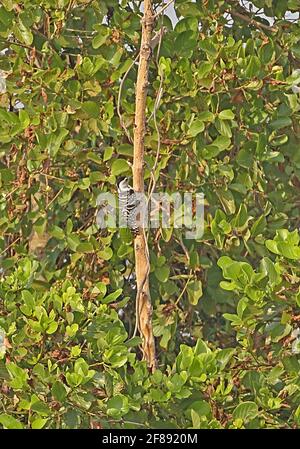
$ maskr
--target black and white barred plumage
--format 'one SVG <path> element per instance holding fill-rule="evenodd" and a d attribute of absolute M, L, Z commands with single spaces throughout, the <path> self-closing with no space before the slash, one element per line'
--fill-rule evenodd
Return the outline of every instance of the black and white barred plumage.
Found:
<path fill-rule="evenodd" d="M 140 203 L 135 192 L 132 187 L 128 183 L 128 178 L 125 178 L 119 183 L 118 188 L 119 208 L 123 217 L 125 225 L 130 229 L 134 236 L 139 235 L 139 227 L 137 221 L 138 207 Z"/>

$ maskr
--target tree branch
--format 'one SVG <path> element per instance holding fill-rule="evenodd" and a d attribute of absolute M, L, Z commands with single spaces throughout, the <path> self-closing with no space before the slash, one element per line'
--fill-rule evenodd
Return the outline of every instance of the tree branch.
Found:
<path fill-rule="evenodd" d="M 270 26 L 267 25 L 263 23 L 259 22 L 255 20 L 250 16 L 246 15 L 234 10 L 226 11 L 229 13 L 234 17 L 236 17 L 244 21 L 257 28 L 263 29 L 272 32 L 277 32 L 278 30 L 277 28 Z"/>
<path fill-rule="evenodd" d="M 262 29 L 270 32 L 274 32 L 274 33 L 278 31 L 278 29 L 269 25 L 267 25 L 253 18 L 253 14 L 245 9 L 245 8 L 241 6 L 239 2 L 235 0 L 227 0 L 227 3 L 231 5 L 231 9 L 226 11 L 226 12 L 239 19 L 255 27 L 256 28 Z"/>
<path fill-rule="evenodd" d="M 133 181 L 133 187 L 135 191 L 144 193 L 144 139 L 146 127 L 146 104 L 148 81 L 148 76 L 149 64 L 152 52 L 150 43 L 154 24 L 154 15 L 152 7 L 151 0 L 144 0 L 144 16 L 142 20 L 142 35 L 136 89 L 135 120 L 134 133 Z M 137 291 L 136 301 L 137 319 L 138 328 L 142 338 L 142 345 L 143 357 L 147 362 L 149 368 L 154 371 L 156 366 L 155 351 L 155 345 L 152 326 L 152 307 L 150 294 L 149 281 L 150 264 L 148 246 L 144 227 L 135 238 L 134 242 Z"/>

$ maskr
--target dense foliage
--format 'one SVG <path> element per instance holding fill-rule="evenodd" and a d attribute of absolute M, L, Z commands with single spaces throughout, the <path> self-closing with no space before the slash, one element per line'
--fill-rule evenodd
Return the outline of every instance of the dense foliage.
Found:
<path fill-rule="evenodd" d="M 267 16 L 254 15 L 236 1 L 211 0 L 191 2 L 176 0 L 175 9 L 179 21 L 173 22 L 165 15 L 163 21 L 168 30 L 162 42 L 158 67 L 154 54 L 150 67 L 145 179 L 148 184 L 159 138 L 152 112 L 163 73 L 163 93 L 156 118 L 162 144 L 156 174 L 158 191 L 203 192 L 205 196 L 205 232 L 200 240 L 186 240 L 184 230 L 169 228 L 149 232 L 154 331 L 157 343 L 158 370 L 150 375 L 138 349 L 140 338 L 131 338 L 135 324 L 133 240 L 128 230 L 99 230 L 96 224 L 97 196 L 102 192 L 116 192 L 116 176 L 131 173 L 132 145 L 120 125 L 116 109 L 120 80 L 137 54 L 140 42 L 140 2 L 81 0 L 2 0 L 0 8 L 0 69 L 9 75 L 0 82 L 0 248 L 1 258 L 0 311 L 0 425 L 6 428 L 174 427 L 179 428 L 292 428 L 300 425 L 299 330 L 300 313 L 299 222 L 300 160 L 299 92 L 300 42 L 299 22 L 285 19 L 286 11 L 300 11 L 300 0 L 257 0 L 252 3 Z M 124 120 L 132 135 L 136 64 L 124 82 L 121 107 Z M 272 27 L 265 17 L 275 17 Z M 152 2 L 158 10 L 161 2 Z M 163 24 L 159 18 L 156 30 Z"/>

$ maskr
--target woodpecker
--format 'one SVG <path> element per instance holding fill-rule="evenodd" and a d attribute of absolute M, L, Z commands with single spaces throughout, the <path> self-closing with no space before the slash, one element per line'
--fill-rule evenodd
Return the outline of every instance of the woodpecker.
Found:
<path fill-rule="evenodd" d="M 126 224 L 133 234 L 135 236 L 139 234 L 139 227 L 137 221 L 137 217 L 138 207 L 140 203 L 134 190 L 128 183 L 128 178 L 126 177 L 119 182 L 118 187 L 119 208 L 123 217 L 126 221 Z"/>

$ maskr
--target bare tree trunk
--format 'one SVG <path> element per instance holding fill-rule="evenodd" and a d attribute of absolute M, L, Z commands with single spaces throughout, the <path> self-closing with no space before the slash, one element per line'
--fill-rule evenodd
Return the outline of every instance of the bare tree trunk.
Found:
<path fill-rule="evenodd" d="M 136 100 L 135 117 L 134 140 L 133 181 L 133 187 L 136 192 L 144 192 L 144 143 L 146 116 L 146 104 L 148 80 L 149 61 L 151 57 L 151 48 L 150 44 L 154 23 L 154 14 L 152 9 L 151 0 L 144 0 L 144 16 L 142 22 L 142 34 L 140 54 L 136 88 Z M 149 269 L 150 263 L 148 255 L 148 245 L 145 236 L 145 232 L 141 232 L 136 237 L 134 242 L 135 252 L 136 277 L 137 285 L 137 304 L 138 316 L 136 317 L 138 324 L 138 328 L 142 338 L 142 345 L 143 357 L 147 362 L 149 368 L 154 372 L 156 363 L 155 354 L 155 345 L 152 326 L 152 307 L 149 286 Z"/>

